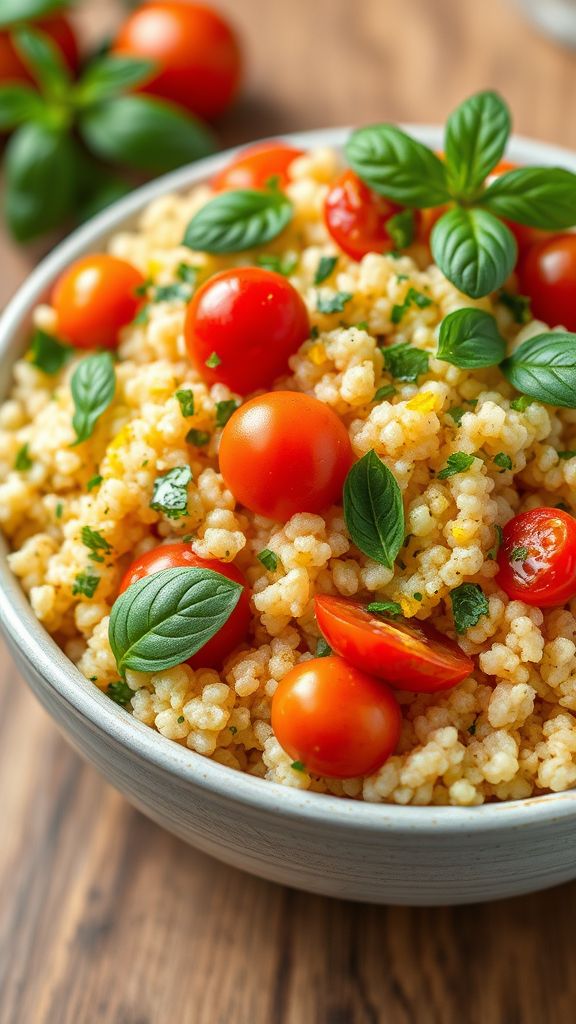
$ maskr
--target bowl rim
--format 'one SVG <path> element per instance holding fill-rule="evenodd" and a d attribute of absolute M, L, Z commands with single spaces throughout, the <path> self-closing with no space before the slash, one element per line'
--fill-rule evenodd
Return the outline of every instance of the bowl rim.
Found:
<path fill-rule="evenodd" d="M 486 833 L 506 827 L 525 827 L 576 815 L 576 790 L 471 807 L 422 806 L 373 803 L 300 790 L 236 771 L 180 745 L 135 719 L 82 676 L 36 618 L 6 560 L 7 546 L 0 537 L 0 625 L 23 662 L 78 715 L 103 732 L 127 752 L 188 783 L 256 811 L 363 833 Z M 181 192 L 207 180 L 244 146 L 238 146 L 169 173 L 143 186 L 117 202 L 68 236 L 35 268 L 10 301 L 0 319 L 0 396 L 4 396 L 12 378 L 12 364 L 19 354 L 32 309 L 41 301 L 56 276 L 75 258 L 104 244 L 111 234 L 126 227 L 153 200 L 171 192 Z M 566 166 L 576 172 L 576 154 L 557 146 L 513 135 L 506 154 L 516 161 Z M 342 147 L 350 128 L 342 127 L 283 134 L 268 138 L 280 138 L 305 149 L 320 146 Z M 442 130 L 438 125 L 403 125 L 425 144 L 437 147 L 442 145 Z"/>

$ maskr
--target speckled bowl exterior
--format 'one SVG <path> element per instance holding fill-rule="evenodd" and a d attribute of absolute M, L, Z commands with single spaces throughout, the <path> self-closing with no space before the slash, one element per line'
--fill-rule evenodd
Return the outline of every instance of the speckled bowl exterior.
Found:
<path fill-rule="evenodd" d="M 0 549 L 0 623 L 19 670 L 72 746 L 141 811 L 185 841 L 227 863 L 267 879 L 317 893 L 374 903 L 420 905 L 469 903 L 516 895 L 553 886 L 576 877 L 576 791 L 472 808 L 405 807 L 364 803 L 294 790 L 231 770 L 167 739 L 131 717 L 83 677 L 37 621 L 7 563 L 5 545 Z M 229 152 L 177 171 L 133 193 L 78 230 L 39 265 L 8 306 L 0 322 L 0 394 L 5 395 L 10 385 L 12 362 L 25 347 L 32 308 L 44 299 L 54 279 L 72 260 L 89 251 L 101 251 L 109 235 L 130 225 L 152 198 L 205 181 L 230 158 Z M 576 155 L 551 146 L 516 138 L 510 148 L 511 158 L 523 162 L 561 165 L 576 170 Z M 344 128 L 294 135 L 291 140 L 298 146 L 341 145 L 348 134 Z M 410 130 L 429 145 L 441 147 L 440 129 L 411 125 Z"/>

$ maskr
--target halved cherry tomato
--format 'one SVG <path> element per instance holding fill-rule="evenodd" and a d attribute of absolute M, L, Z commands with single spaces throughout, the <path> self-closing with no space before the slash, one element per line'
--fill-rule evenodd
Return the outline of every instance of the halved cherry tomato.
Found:
<path fill-rule="evenodd" d="M 212 179 L 212 188 L 216 191 L 231 189 L 263 189 L 274 180 L 281 189 L 285 187 L 289 181 L 288 170 L 294 160 L 303 155 L 304 151 L 282 142 L 275 143 L 263 142 L 244 149 Z"/>
<path fill-rule="evenodd" d="M 74 347 L 83 349 L 100 347 L 114 349 L 118 343 L 120 330 L 133 320 L 143 301 L 136 291 L 144 285 L 144 277 L 134 266 L 125 261 L 106 254 L 94 254 L 76 260 L 58 279 L 53 290 L 51 300 L 57 315 L 57 332 Z"/>
<path fill-rule="evenodd" d="M 403 211 L 403 207 L 369 189 L 354 172 L 348 170 L 342 174 L 331 187 L 325 199 L 324 217 L 329 233 L 341 249 L 354 260 L 359 261 L 369 252 L 382 253 L 388 252 L 395 248 L 394 242 L 387 230 L 387 223 L 390 218 Z"/>
<path fill-rule="evenodd" d="M 189 567 L 212 570 L 241 585 L 244 589 L 234 610 L 224 625 L 188 662 L 193 668 L 208 667 L 220 667 L 227 656 L 246 639 L 251 619 L 250 606 L 250 594 L 246 580 L 240 571 L 232 563 L 225 563 L 212 559 L 203 559 L 196 555 L 188 544 L 181 543 L 162 545 L 141 556 L 133 562 L 123 577 L 119 592 L 123 593 L 128 587 L 142 578 L 163 570 L 182 567 Z"/>
<path fill-rule="evenodd" d="M 392 692 L 381 682 L 338 657 L 331 656 L 304 662 L 292 669 L 280 682 L 272 700 L 272 727 L 280 744 L 291 757 L 301 762 L 309 772 L 329 777 L 346 778 L 367 775 L 377 770 L 395 750 L 401 730 L 401 712 Z"/>
<path fill-rule="evenodd" d="M 158 71 L 141 87 L 145 91 L 180 105 L 201 117 L 212 118 L 223 113 L 230 105 L 238 90 L 241 74 L 241 53 L 236 35 L 227 21 L 211 8 L 184 0 L 152 0 L 138 8 L 125 20 L 113 44 L 113 52 L 152 60 L 158 64 Z"/>
<path fill-rule="evenodd" d="M 353 460 L 353 453 L 346 427 L 330 407 L 313 397 L 297 392 L 277 391 L 254 398 L 235 411 L 223 430 L 219 450 L 220 470 L 226 483 L 239 502 L 256 513 L 282 522 L 299 512 L 319 512 L 340 501 L 345 478 Z"/>
<path fill-rule="evenodd" d="M 554 236 L 533 246 L 527 253 L 519 269 L 519 282 L 521 293 L 530 297 L 533 315 L 552 326 L 560 324 L 571 331 L 576 331 L 576 233 L 566 233 Z"/>
<path fill-rule="evenodd" d="M 536 508 L 522 513 L 510 520 L 504 527 L 502 543 L 498 555 L 499 570 L 497 581 L 510 598 L 539 607 L 558 607 L 576 596 L 576 521 L 562 509 L 550 508 Z"/>
<path fill-rule="evenodd" d="M 506 224 L 515 236 L 517 243 L 520 260 L 533 244 L 550 236 L 550 232 L 511 221 L 503 218 Z M 503 160 L 495 167 L 486 180 L 487 186 L 503 174 L 516 169 L 519 165 L 507 160 Z"/>
<path fill-rule="evenodd" d="M 288 359 L 309 336 L 310 328 L 306 307 L 298 291 L 280 274 L 257 267 L 242 267 L 223 271 L 209 278 L 194 296 L 188 308 L 185 326 L 185 338 L 190 357 L 203 377 L 210 383 L 222 382 L 241 395 L 271 385 L 275 378 L 287 369 Z"/>
<path fill-rule="evenodd" d="M 70 22 L 63 14 L 53 14 L 40 19 L 35 19 L 32 23 L 32 27 L 48 35 L 60 52 L 71 72 L 75 72 L 78 68 L 79 58 L 78 46 L 76 36 Z M 0 33 L 0 83 L 5 83 L 10 81 L 35 82 L 33 76 L 20 57 L 13 43 L 10 30 L 5 30 Z"/>
<path fill-rule="evenodd" d="M 443 635 L 427 622 L 385 619 L 370 613 L 362 603 L 328 595 L 316 595 L 315 609 L 318 625 L 330 646 L 337 652 L 359 668 L 378 676 L 396 688 L 409 691 L 429 693 L 451 688 L 467 677 L 473 669 L 473 662 L 454 641 Z"/>

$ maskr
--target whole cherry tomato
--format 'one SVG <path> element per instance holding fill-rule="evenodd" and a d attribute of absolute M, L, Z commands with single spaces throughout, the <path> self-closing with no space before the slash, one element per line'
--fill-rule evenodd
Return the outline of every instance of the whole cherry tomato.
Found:
<path fill-rule="evenodd" d="M 553 236 L 549 239 L 538 243 L 529 249 L 519 269 L 519 282 L 521 293 L 530 297 L 533 315 L 552 326 L 560 324 L 571 331 L 576 331 L 576 234 L 567 233 Z"/>
<path fill-rule="evenodd" d="M 244 589 L 234 610 L 227 621 L 220 629 L 188 662 L 193 668 L 210 667 L 220 668 L 225 659 L 234 649 L 245 641 L 249 628 L 251 618 L 250 605 L 250 594 L 244 575 L 232 564 L 210 559 L 201 559 L 186 543 L 177 543 L 169 545 L 162 545 L 141 556 L 133 562 L 123 577 L 119 592 L 123 593 L 128 587 L 142 578 L 163 570 L 182 567 L 189 567 L 212 570 L 241 585 Z"/>
<path fill-rule="evenodd" d="M 190 357 L 204 378 L 210 383 L 221 382 L 242 395 L 271 385 L 275 378 L 286 371 L 289 358 L 309 336 L 310 328 L 306 307 L 298 291 L 281 274 L 255 267 L 242 267 L 223 271 L 209 278 L 194 296 L 188 308 L 185 326 L 185 337 Z"/>
<path fill-rule="evenodd" d="M 392 692 L 381 682 L 338 657 L 331 656 L 303 662 L 290 671 L 280 682 L 272 700 L 272 727 L 280 744 L 289 755 L 303 764 L 309 772 L 329 777 L 346 778 L 367 775 L 377 770 L 395 750 L 401 730 L 401 712 Z"/>
<path fill-rule="evenodd" d="M 158 70 L 142 87 L 144 91 L 181 105 L 200 117 L 215 118 L 229 107 L 238 90 L 241 74 L 241 55 L 238 40 L 232 28 L 224 18 L 209 7 L 184 0 L 150 0 L 130 14 L 119 31 L 112 51 L 157 62 Z"/>
<path fill-rule="evenodd" d="M 278 391 L 254 398 L 235 411 L 223 430 L 219 451 L 220 469 L 224 480 L 239 502 L 256 513 L 282 522 L 299 512 L 318 513 L 341 500 L 343 483 L 354 458 L 347 430 L 337 415 L 325 404 L 313 397 L 298 392 Z"/>
<path fill-rule="evenodd" d="M 78 68 L 79 60 L 78 46 L 75 33 L 70 22 L 64 15 L 54 14 L 35 20 L 31 23 L 33 28 L 42 32 L 49 36 L 60 52 L 71 72 L 75 72 Z M 9 81 L 17 81 L 31 83 L 35 82 L 33 76 L 20 57 L 13 43 L 11 31 L 8 29 L 0 32 L 0 83 L 5 83 Z"/>
<path fill-rule="evenodd" d="M 382 253 L 389 252 L 395 248 L 395 244 L 387 229 L 387 224 L 390 218 L 402 212 L 404 208 L 369 189 L 352 171 L 348 170 L 341 175 L 331 187 L 325 199 L 324 218 L 329 233 L 341 249 L 354 260 L 359 261 L 369 252 Z"/>
<path fill-rule="evenodd" d="M 512 519 L 504 526 L 502 543 L 498 555 L 499 570 L 496 581 L 512 600 L 520 600 L 537 607 L 550 607 L 559 606 L 576 596 L 576 521 L 562 509 L 544 507 L 525 511 Z"/>
<path fill-rule="evenodd" d="M 515 236 L 518 246 L 519 257 L 522 258 L 526 252 L 533 244 L 550 236 L 550 232 L 505 219 L 503 220 Z M 486 184 L 489 185 L 500 176 L 505 173 L 516 169 L 519 165 L 503 159 L 494 169 L 486 180 Z"/>
<path fill-rule="evenodd" d="M 444 636 L 427 622 L 386 619 L 367 611 L 362 603 L 328 595 L 316 595 L 315 610 L 319 628 L 334 651 L 361 669 L 378 676 L 396 688 L 409 691 L 430 693 L 451 688 L 467 677 L 473 671 L 473 661 L 449 638 Z"/>
<path fill-rule="evenodd" d="M 120 330 L 133 320 L 143 300 L 137 292 L 144 284 L 144 277 L 135 267 L 125 261 L 106 254 L 94 254 L 76 260 L 57 280 L 52 293 L 52 303 L 57 315 L 57 332 L 76 348 L 115 348 L 118 343 Z"/>
<path fill-rule="evenodd" d="M 231 189 L 263 189 L 273 181 L 281 188 L 285 187 L 289 180 L 288 170 L 294 160 L 303 155 L 304 151 L 282 142 L 275 143 L 263 142 L 244 149 L 212 179 L 212 187 L 216 192 Z"/>

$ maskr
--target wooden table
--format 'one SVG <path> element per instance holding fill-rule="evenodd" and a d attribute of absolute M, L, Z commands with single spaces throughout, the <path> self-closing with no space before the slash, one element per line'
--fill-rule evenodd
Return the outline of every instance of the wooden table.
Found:
<path fill-rule="evenodd" d="M 576 884 L 534 896 L 482 907 L 429 910 L 356 906 L 286 890 L 235 872 L 190 849 L 143 818 L 74 755 L 25 688 L 4 651 L 0 685 L 0 1024 L 423 1024 L 564 1024 L 575 1019 L 576 978 L 573 948 Z M 512 104 L 517 131 L 576 148 L 576 57 L 538 36 L 520 17 L 511 0 L 292 0 L 284 4 L 261 0 L 219 0 L 242 30 L 247 49 L 247 83 L 243 103 L 223 128 L 226 141 L 235 142 L 272 132 L 381 119 L 439 121 L 463 96 L 486 85 L 501 89 Z M 1 299 L 6 299 L 38 254 L 16 249 L 5 237 L 1 244 Z M 88 31 L 95 32 L 112 13 L 113 3 L 89 0 L 82 15 Z"/>

